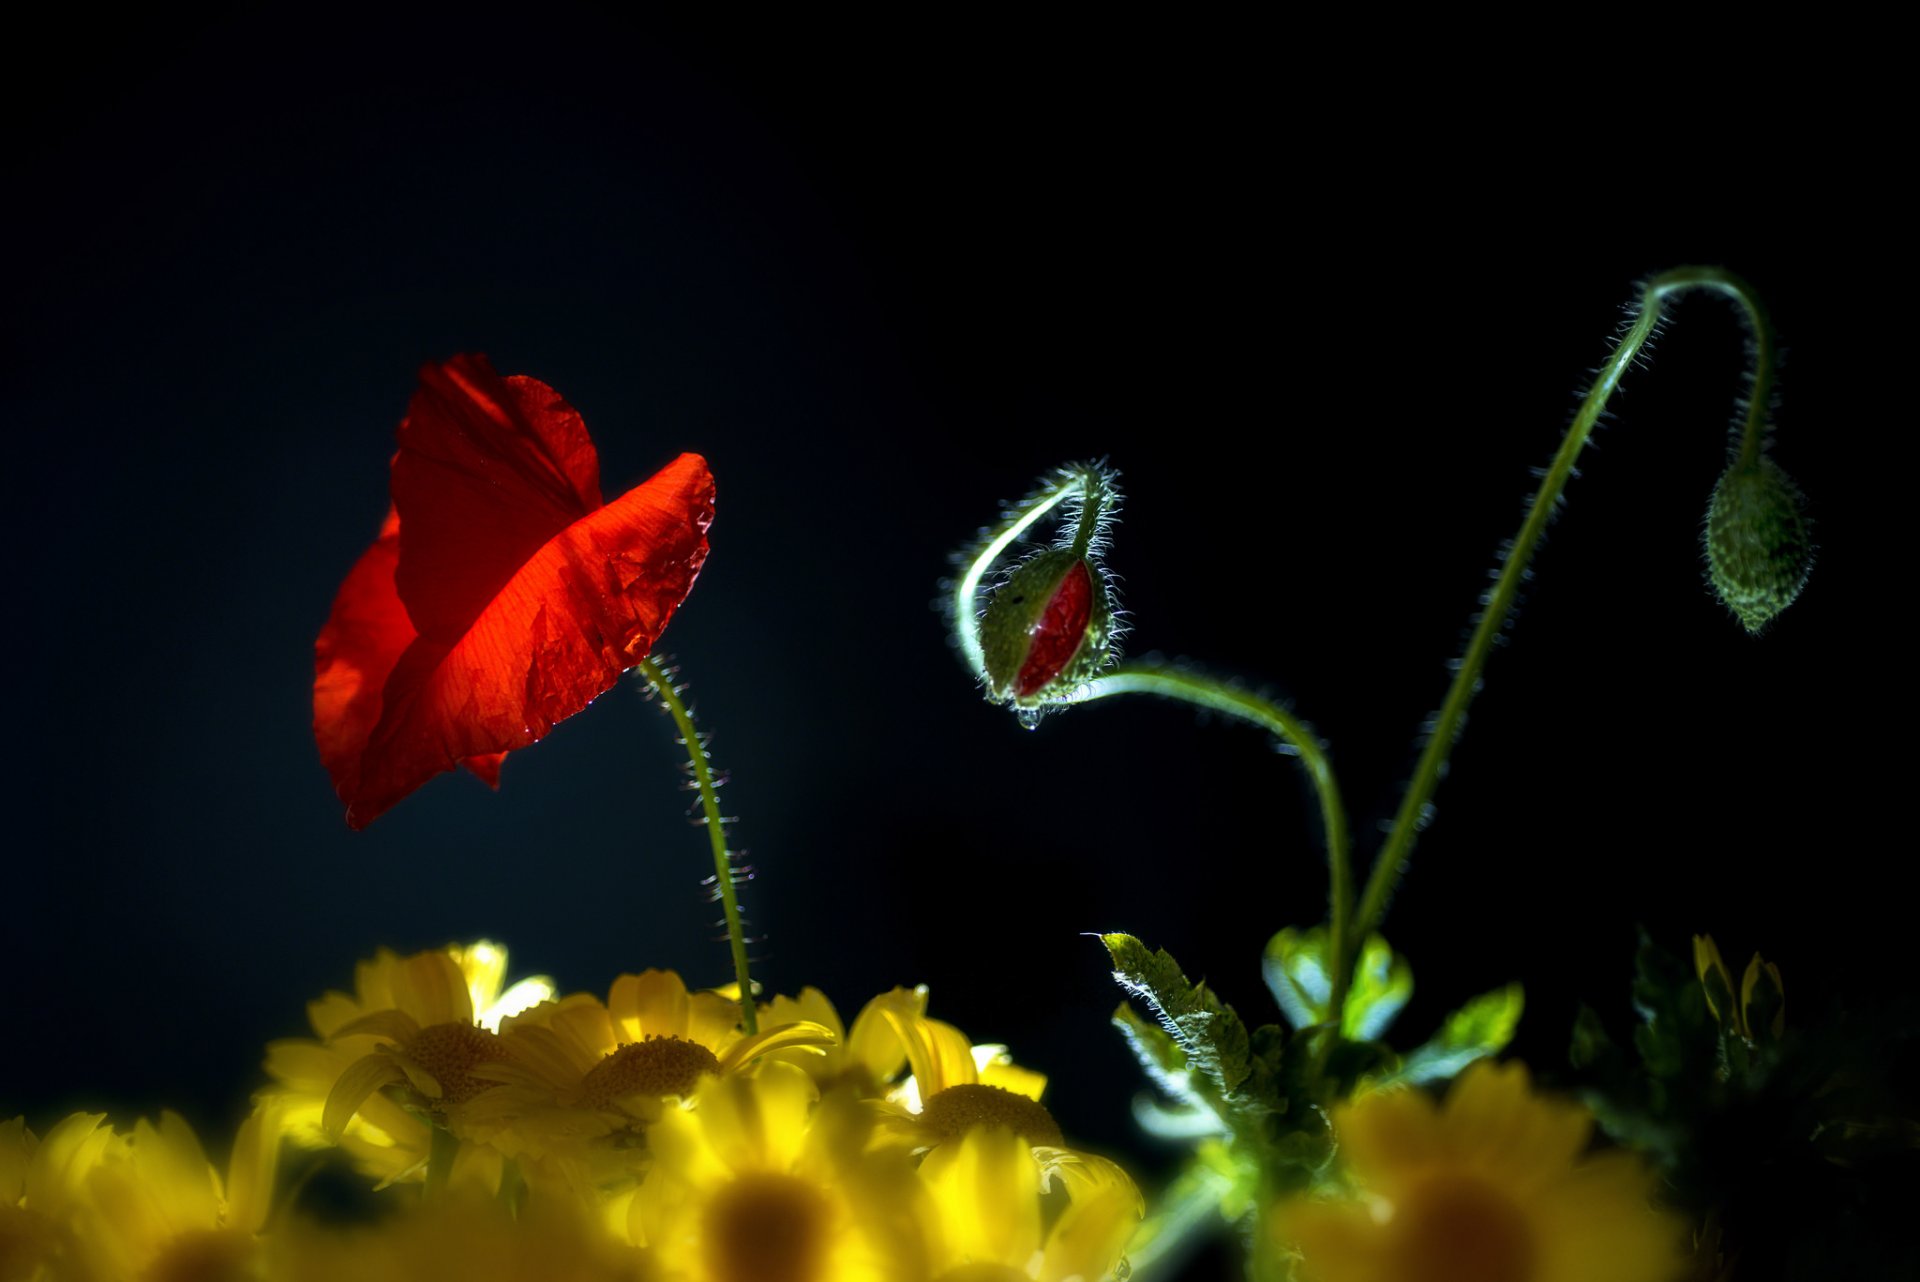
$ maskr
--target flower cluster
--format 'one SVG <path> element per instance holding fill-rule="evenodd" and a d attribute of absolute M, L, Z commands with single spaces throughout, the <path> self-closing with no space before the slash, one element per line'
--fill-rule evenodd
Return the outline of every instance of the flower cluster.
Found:
<path fill-rule="evenodd" d="M 331 992 L 308 1005 L 314 1036 L 270 1044 L 262 1089 L 223 1180 L 178 1116 L 120 1134 L 95 1113 L 70 1116 L 39 1139 L 18 1119 L 0 1128 L 0 1277 L 66 1282 L 359 1278 L 646 1279 L 650 1282 L 954 1282 L 995 1279 L 1097 1282 L 1115 1273 L 1142 1209 L 1136 1186 L 1112 1161 L 1068 1147 L 1041 1098 L 1046 1079 L 928 1015 L 926 990 L 898 988 L 870 1000 L 848 1028 L 826 996 L 812 988 L 758 1005 L 752 1033 L 733 994 L 691 990 L 668 970 L 619 976 L 606 993 L 559 996 L 545 979 L 506 985 L 505 951 L 484 942 L 403 956 L 384 951 L 358 967 L 352 992 Z M 392 1204 L 391 1213 L 354 1228 L 327 1227 L 275 1188 L 276 1169 L 315 1162 L 299 1150 L 336 1150 Z"/>

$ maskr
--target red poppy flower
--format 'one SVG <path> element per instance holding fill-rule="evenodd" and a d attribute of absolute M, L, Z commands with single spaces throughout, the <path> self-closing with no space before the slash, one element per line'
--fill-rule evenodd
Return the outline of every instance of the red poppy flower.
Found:
<path fill-rule="evenodd" d="M 320 752 L 355 829 L 364 827 L 434 775 L 463 764 L 494 788 L 506 753 L 529 745 L 614 685 L 621 673 L 646 658 L 703 565 L 713 508 L 713 480 L 702 457 L 686 453 L 609 505 L 601 499 L 596 451 L 578 412 L 544 384 L 527 376 L 499 377 L 483 356 L 465 355 L 423 369 L 391 463 L 392 508 L 374 544 L 349 571 L 316 644 L 313 727 Z"/>

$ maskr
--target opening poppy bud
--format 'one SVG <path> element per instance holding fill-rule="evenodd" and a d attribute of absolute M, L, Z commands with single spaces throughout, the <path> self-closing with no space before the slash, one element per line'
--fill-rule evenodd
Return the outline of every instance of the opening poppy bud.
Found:
<path fill-rule="evenodd" d="M 1094 675 L 1107 656 L 1112 629 L 1112 609 L 1103 574 L 1086 558 L 1072 549 L 1053 549 L 1039 553 L 1019 565 L 990 597 L 979 624 L 990 697 L 1022 707 L 1036 707 L 1067 692 Z"/>
<path fill-rule="evenodd" d="M 1750 633 L 1757 633 L 1796 598 L 1808 578 L 1813 556 L 1799 489 L 1770 458 L 1762 455 L 1754 465 L 1732 464 L 1716 484 L 1709 506 L 1705 539 L 1711 579 L 1718 596 Z"/>

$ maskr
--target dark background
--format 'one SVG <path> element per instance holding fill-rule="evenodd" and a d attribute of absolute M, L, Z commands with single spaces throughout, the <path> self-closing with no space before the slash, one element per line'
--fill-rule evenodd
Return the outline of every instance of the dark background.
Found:
<path fill-rule="evenodd" d="M 1587 457 L 1387 925 L 1420 980 L 1402 1040 L 1421 1037 L 1461 998 L 1519 977 L 1530 993 L 1520 1052 L 1555 1069 L 1578 1000 L 1621 1020 L 1636 922 L 1676 948 L 1710 929 L 1738 967 L 1756 946 L 1784 968 L 1791 1006 L 1898 984 L 1904 689 L 1892 685 L 1903 577 L 1883 548 L 1912 474 L 1879 456 L 1911 423 L 1883 409 L 1902 363 L 1881 305 L 1868 107 L 1807 115 L 1786 69 L 1765 66 L 1766 122 L 1756 134 L 1749 95 L 1665 105 L 1656 120 L 1559 111 L 1554 78 L 1510 83 L 1232 27 L 686 27 L 563 7 L 546 17 L 296 21 L 239 11 L 82 32 L 15 51 L 46 78 L 11 94 L 0 414 L 9 448 L 6 669 L 11 675 L 0 1114 L 173 1107 L 218 1138 L 241 1113 L 265 1039 L 304 1032 L 303 1005 L 372 951 L 487 936 L 572 989 L 652 964 L 725 981 L 669 724 L 626 685 L 507 765 L 502 792 L 441 777 L 360 836 L 347 831 L 309 735 L 311 647 L 337 585 L 385 511 L 386 460 L 419 363 L 473 349 L 551 384 L 584 412 L 614 494 L 685 448 L 710 458 L 721 495 L 708 566 L 661 648 L 683 662 L 753 865 L 756 976 L 775 991 L 820 985 L 848 1012 L 893 983 L 929 983 L 934 1013 L 1044 1069 L 1068 1134 L 1152 1170 L 1161 1157 L 1128 1120 L 1137 1074 L 1106 1020 L 1117 998 L 1090 930 L 1129 929 L 1208 978 L 1255 1023 L 1275 1018 L 1256 965 L 1267 935 L 1324 913 L 1325 877 L 1309 793 L 1254 732 L 1144 701 L 1075 709 L 1030 734 L 975 696 L 931 606 L 950 551 L 1053 464 L 1108 455 L 1128 494 L 1114 554 L 1137 652 L 1187 656 L 1288 698 L 1329 737 L 1365 853 L 1396 799 L 1484 578 L 1639 277 L 1686 261 L 1725 263 L 1761 288 L 1788 349 L 1777 456 L 1810 494 L 1822 552 L 1804 600 L 1756 643 L 1705 592 L 1697 534 L 1741 366 L 1739 330 L 1722 304 L 1690 300 Z"/>

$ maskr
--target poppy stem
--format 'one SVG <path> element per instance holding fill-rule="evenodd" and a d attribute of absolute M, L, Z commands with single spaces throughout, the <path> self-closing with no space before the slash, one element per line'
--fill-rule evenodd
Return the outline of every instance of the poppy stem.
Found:
<path fill-rule="evenodd" d="M 1773 344 L 1764 311 L 1752 288 L 1730 273 L 1714 267 L 1682 267 L 1650 278 L 1629 308 L 1632 317 L 1576 413 L 1530 504 L 1520 532 L 1501 553 L 1501 566 L 1439 712 L 1434 717 L 1421 756 L 1372 869 L 1335 980 L 1342 984 L 1350 975 L 1355 944 L 1376 928 L 1404 871 L 1417 836 L 1431 817 L 1430 800 L 1444 771 L 1449 752 L 1462 731 L 1468 705 L 1481 686 L 1484 665 L 1511 614 L 1529 562 L 1558 507 L 1577 460 L 1621 380 L 1660 327 L 1663 305 L 1669 298 L 1696 289 L 1712 290 L 1734 300 L 1748 333 L 1748 380 L 1733 458 L 1742 466 L 1756 463 L 1765 442 L 1774 370 Z"/>
<path fill-rule="evenodd" d="M 723 816 L 719 807 L 710 756 L 694 725 L 689 709 L 668 675 L 651 657 L 636 665 L 678 728 L 681 742 L 687 749 L 692 775 L 699 793 L 714 862 L 714 880 L 725 917 L 744 1030 L 750 1035 L 758 1032 L 757 1014 L 749 972 L 744 926 L 738 902 L 731 854 L 727 847 Z"/>
<path fill-rule="evenodd" d="M 1228 683 L 1190 670 L 1147 661 L 1125 662 L 1085 683 L 1061 702 L 1079 703 L 1118 694 L 1139 693 L 1177 700 L 1253 723 L 1276 736 L 1289 754 L 1298 758 L 1318 796 L 1326 844 L 1329 874 L 1330 938 L 1332 956 L 1343 956 L 1349 936 L 1352 897 L 1349 827 L 1342 795 L 1324 744 L 1308 724 L 1283 706 Z M 1335 981 L 1335 1028 L 1346 987 Z"/>

